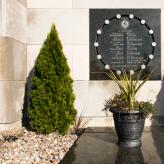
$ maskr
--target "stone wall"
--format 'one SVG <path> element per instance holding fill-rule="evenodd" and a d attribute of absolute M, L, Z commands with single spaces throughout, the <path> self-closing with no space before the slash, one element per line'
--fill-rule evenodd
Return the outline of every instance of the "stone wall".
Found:
<path fill-rule="evenodd" d="M 26 78 L 27 61 L 26 48 L 26 28 L 27 26 L 26 21 L 27 15 L 26 17 L 26 12 L 25 1 L 7 0 L 1 0 L 0 3 L 0 41 L 0 129 L 7 129 L 11 127 L 20 127 L 20 123 L 23 106 L 24 90 Z"/>
<path fill-rule="evenodd" d="M 162 66 L 161 71 L 163 77 L 164 71 L 164 54 L 163 56 L 164 48 L 164 4 L 163 0 L 152 1 L 154 0 L 147 1 L 137 0 L 132 1 L 128 0 L 123 1 L 119 0 L 112 1 L 108 0 L 38 0 L 14 0 L 0 0 L 0 9 L 1 7 L 0 17 L 0 67 L 0 129 L 8 128 L 10 124 L 16 122 L 17 120 L 21 120 L 21 111 L 23 107 L 24 87 L 26 79 L 29 75 L 29 73 L 33 67 L 36 58 L 39 52 L 39 50 L 50 29 L 52 23 L 55 23 L 61 40 L 63 45 L 64 52 L 68 60 L 68 63 L 71 69 L 71 75 L 74 80 L 74 89 L 76 96 L 75 106 L 79 115 L 83 112 L 84 116 L 91 119 L 90 126 L 113 126 L 112 117 L 108 117 L 100 110 L 103 108 L 104 100 L 110 97 L 119 90 L 113 81 L 90 81 L 89 78 L 89 8 L 161 8 L 161 46 L 162 54 L 161 52 L 162 60 L 161 58 Z M 161 79 L 160 81 L 150 81 L 142 88 L 141 93 L 138 99 L 143 100 L 152 100 L 158 108 L 155 119 L 152 123 L 157 124 L 163 124 L 164 109 L 164 103 L 163 99 L 164 95 L 164 83 Z M 151 125 L 151 122 L 148 118 L 147 125 Z M 27 45 L 27 55 L 26 52 L 26 43 Z"/>
<path fill-rule="evenodd" d="M 162 0 L 152 1 L 154 0 L 147 1 L 137 0 L 133 1 L 127 0 L 123 1 L 119 0 L 115 1 L 103 0 L 69 0 L 65 1 L 63 0 L 59 1 L 55 0 L 51 1 L 52 0 L 28 0 L 27 3 L 28 26 L 27 47 L 27 56 L 28 60 L 27 65 L 27 74 L 32 67 L 40 47 L 46 37 L 47 33 L 49 30 L 52 23 L 56 24 L 64 49 L 65 54 L 68 60 L 69 65 L 71 69 L 71 74 L 74 80 L 74 89 L 76 96 L 76 100 L 75 105 L 77 109 L 79 115 L 82 111 L 86 117 L 92 117 L 92 121 L 90 122 L 90 126 L 100 126 L 113 125 L 110 116 L 108 119 L 106 116 L 101 110 L 103 108 L 104 100 L 110 97 L 119 90 L 112 81 L 89 81 L 89 8 L 157 8 L 161 8 L 161 30 L 164 25 L 164 3 Z M 154 124 L 161 124 L 161 116 L 164 116 L 164 103 L 162 99 L 164 95 L 163 92 L 164 83 L 160 80 L 161 81 L 150 81 L 142 88 L 141 93 L 138 99 L 143 100 L 152 100 L 158 108 L 155 119 Z M 161 37 L 162 41 L 161 47 L 162 51 L 161 55 L 162 57 L 162 77 L 164 72 L 164 57 L 163 53 L 164 49 L 164 38 Z M 146 124 L 149 125 L 153 122 L 148 119 Z M 164 31 L 162 29 L 161 34 L 163 37 Z"/>

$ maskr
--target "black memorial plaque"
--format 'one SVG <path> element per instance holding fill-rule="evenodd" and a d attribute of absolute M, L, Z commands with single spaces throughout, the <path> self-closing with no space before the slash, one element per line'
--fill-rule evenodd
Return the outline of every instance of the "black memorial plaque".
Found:
<path fill-rule="evenodd" d="M 102 80 L 109 79 L 105 73 L 110 69 L 114 71 L 119 75 L 123 70 L 135 75 L 140 69 L 144 69 L 145 72 L 148 73 L 155 69 L 155 71 L 151 79 L 156 80 L 161 79 L 161 73 L 160 36 L 160 9 L 90 9 L 90 80 Z"/>

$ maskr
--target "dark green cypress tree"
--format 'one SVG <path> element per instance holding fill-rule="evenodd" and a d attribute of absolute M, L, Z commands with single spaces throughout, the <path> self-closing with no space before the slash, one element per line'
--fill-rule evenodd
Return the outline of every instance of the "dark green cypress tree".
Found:
<path fill-rule="evenodd" d="M 76 111 L 74 108 L 74 100 L 75 98 L 72 87 L 73 81 L 70 76 L 70 70 L 67 64 L 67 61 L 65 57 L 63 52 L 61 43 L 59 39 L 58 34 L 56 30 L 55 25 L 52 25 L 51 30 L 46 39 L 40 51 L 34 67 L 34 75 L 32 81 L 32 89 L 30 99 L 30 104 L 28 110 L 28 114 L 30 126 L 37 132 L 47 134 L 58 130 L 61 134 L 65 134 L 68 130 L 70 125 L 75 121 Z"/>

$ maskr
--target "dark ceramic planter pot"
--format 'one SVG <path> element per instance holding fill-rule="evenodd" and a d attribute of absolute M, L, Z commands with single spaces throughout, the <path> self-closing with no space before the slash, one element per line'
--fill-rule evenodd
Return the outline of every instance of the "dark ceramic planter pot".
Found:
<path fill-rule="evenodd" d="M 128 112 L 124 112 L 114 109 L 116 110 L 111 110 L 112 114 L 113 112 L 113 116 L 116 132 L 117 132 L 118 140 L 118 144 L 119 146 L 128 147 L 137 147 L 141 146 L 141 140 L 140 140 L 143 130 L 145 121 L 145 117 L 144 117 L 143 113 L 139 112 L 140 111 Z"/>

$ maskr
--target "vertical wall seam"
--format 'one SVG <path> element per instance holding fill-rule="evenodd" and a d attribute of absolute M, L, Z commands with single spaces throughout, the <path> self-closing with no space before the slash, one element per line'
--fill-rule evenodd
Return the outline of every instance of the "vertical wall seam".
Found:
<path fill-rule="evenodd" d="M 2 7 L 1 12 L 1 31 L 2 29 L 1 34 L 1 38 L 3 35 L 3 0 L 1 2 L 1 9 Z"/>

